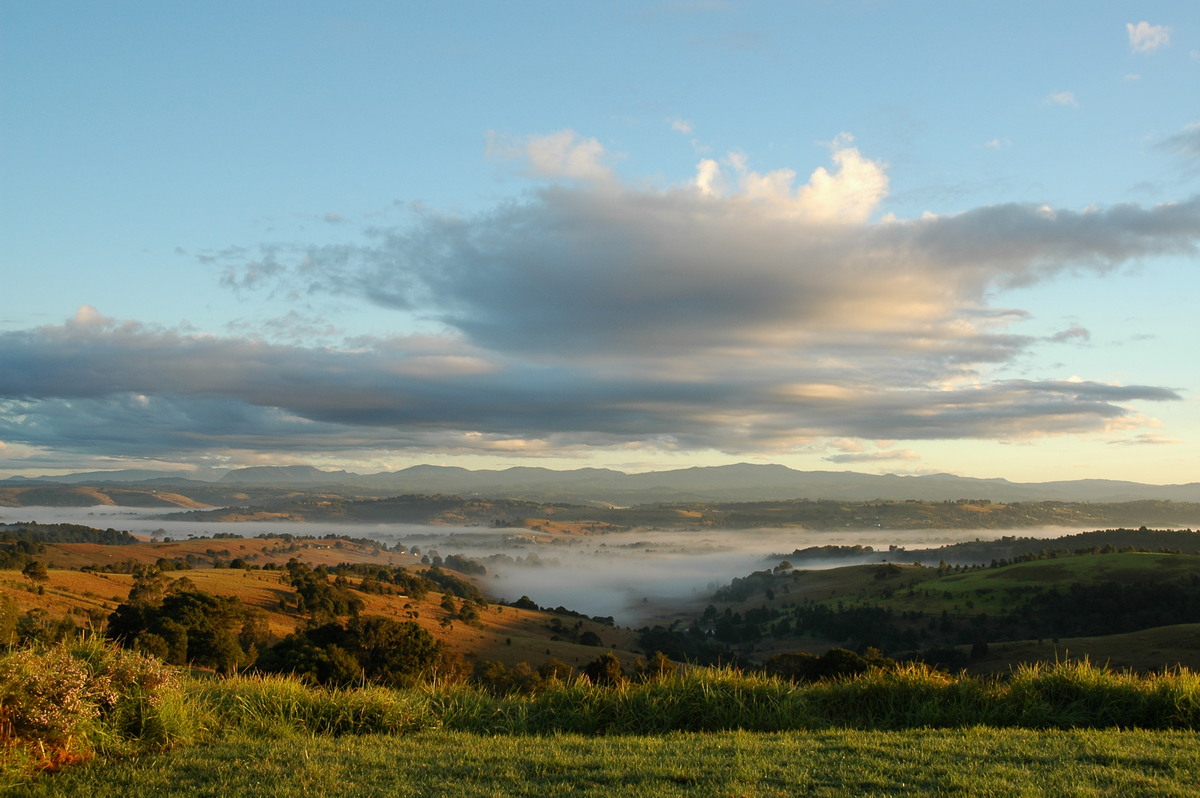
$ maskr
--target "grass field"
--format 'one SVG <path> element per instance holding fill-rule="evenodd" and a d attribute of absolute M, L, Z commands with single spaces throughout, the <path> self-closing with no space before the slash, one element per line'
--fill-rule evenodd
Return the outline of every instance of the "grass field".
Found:
<path fill-rule="evenodd" d="M 28 796 L 154 796 L 186 798 L 240 796 L 492 796 L 851 796 L 1144 796 L 1194 796 L 1200 783 L 1200 746 L 1194 733 L 1102 730 L 1044 731 L 974 728 L 950 732 L 927 730 L 888 732 L 840 730 L 792 733 L 677 733 L 653 736 L 489 735 L 431 730 L 411 735 L 235 737 L 216 743 L 124 760 L 101 760 L 14 786 L 10 794 Z"/>
<path fill-rule="evenodd" d="M 166 668 L 154 659 L 95 642 L 11 652 L 0 659 L 0 788 L 9 795 L 58 796 L 560 795 L 1194 795 L 1200 782 L 1200 677 L 1184 670 L 1149 676 L 1116 673 L 1081 663 L 1021 669 L 1004 680 L 985 680 L 914 667 L 804 685 L 729 670 L 699 670 L 606 688 L 578 679 L 553 683 L 537 694 L 494 695 L 466 684 L 429 685 L 398 691 L 378 687 L 323 689 L 286 677 L 197 678 Z"/>

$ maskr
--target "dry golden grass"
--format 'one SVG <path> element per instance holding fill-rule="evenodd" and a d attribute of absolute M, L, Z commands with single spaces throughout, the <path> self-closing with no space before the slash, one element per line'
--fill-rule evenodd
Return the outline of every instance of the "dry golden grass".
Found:
<path fill-rule="evenodd" d="M 85 613 L 94 609 L 109 612 L 127 597 L 132 581 L 131 576 L 116 574 L 83 573 L 76 571 L 50 570 L 48 580 L 41 584 L 42 589 L 39 594 L 36 585 L 18 571 L 0 571 L 0 593 L 15 600 L 21 611 L 42 610 L 54 616 Z"/>

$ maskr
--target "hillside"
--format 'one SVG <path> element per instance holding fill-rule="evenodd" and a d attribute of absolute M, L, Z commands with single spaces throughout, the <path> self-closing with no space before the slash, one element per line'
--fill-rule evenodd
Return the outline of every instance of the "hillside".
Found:
<path fill-rule="evenodd" d="M 169 580 L 187 578 L 202 592 L 235 598 L 264 614 L 272 639 L 277 640 L 303 626 L 307 618 L 293 607 L 283 608 L 281 602 L 295 593 L 282 579 L 286 572 L 279 569 L 291 560 L 332 569 L 345 564 L 403 567 L 419 574 L 427 570 L 412 555 L 382 550 L 377 544 L 339 539 L 297 539 L 289 536 L 254 538 L 203 538 L 173 542 L 140 542 L 118 546 L 90 543 L 50 543 L 32 556 L 48 565 L 45 581 L 35 582 L 16 569 L 0 570 L 0 602 L 12 601 L 7 612 L 15 611 L 23 628 L 49 630 L 60 617 L 73 626 L 98 628 L 118 604 L 126 601 L 134 582 L 132 572 L 137 565 L 176 564 L 184 567 L 164 573 Z M 346 573 L 354 595 L 364 603 L 362 614 L 415 621 L 468 663 L 486 659 L 512 666 L 522 661 L 537 664 L 554 657 L 578 668 L 610 649 L 631 663 L 636 657 L 634 633 L 580 616 L 490 603 L 479 612 L 478 623 L 458 623 L 442 605 L 443 593 L 435 591 L 420 598 L 362 592 L 362 576 Z M 573 642 L 589 631 L 598 637 L 604 649 Z M 459 574 L 458 578 L 473 579 L 486 589 L 486 577 Z"/>
<path fill-rule="evenodd" d="M 490 596 L 469 621 L 459 618 L 440 587 L 412 597 L 387 587 L 388 573 L 433 574 L 417 555 L 368 540 L 329 535 L 321 538 L 266 535 L 248 539 L 231 535 L 166 542 L 141 541 L 116 531 L 61 524 L 11 526 L 0 535 L 0 596 L 9 625 L 34 638 L 61 633 L 62 627 L 98 627 L 131 595 L 136 573 L 152 566 L 204 593 L 234 598 L 261 615 L 272 641 L 305 627 L 309 620 L 286 577 L 292 563 L 334 575 L 360 604 L 362 614 L 415 622 L 468 663 L 492 659 L 511 667 L 523 662 L 535 665 L 553 657 L 579 668 L 607 649 L 629 663 L 659 649 L 678 661 L 762 663 L 773 654 L 877 647 L 892 655 L 916 656 L 934 663 L 982 671 L 1000 670 L 1016 662 L 1051 659 L 1067 651 L 1146 670 L 1174 664 L 1200 668 L 1200 647 L 1189 644 L 1200 610 L 1200 532 L 1129 529 L 1105 530 L 1038 541 L 1007 538 L 972 543 L 974 560 L 964 564 L 961 545 L 922 551 L 937 566 L 915 563 L 903 548 L 878 553 L 856 545 L 793 552 L 798 568 L 780 558 L 773 567 L 737 578 L 711 594 L 653 608 L 651 624 L 635 631 L 561 607 L 550 611 L 519 595 Z M 452 554 L 444 560 L 445 571 L 487 595 L 492 582 L 481 564 Z M 816 568 L 802 565 L 825 558 L 828 566 L 867 555 L 883 562 Z M 35 561 L 48 566 L 43 578 L 21 572 Z M 1011 556 L 1023 542 L 1040 549 Z"/>
<path fill-rule="evenodd" d="M 1168 666 L 1200 667 L 1200 647 L 1195 638 L 1200 619 L 1200 533 L 1145 530 L 1112 530 L 1043 541 L 1038 553 L 968 565 L 904 564 L 908 551 L 886 552 L 894 561 L 819 569 L 793 568 L 789 561 L 736 579 L 714 593 L 710 605 L 687 625 L 643 631 L 643 640 L 669 651 L 692 650 L 762 662 L 773 654 L 792 651 L 821 652 L 838 645 L 860 650 L 871 645 L 893 655 L 916 656 L 931 663 L 980 672 L 1002 672 L 1016 662 L 1051 661 L 1064 655 L 1093 657 L 1096 661 L 1146 671 Z M 1138 550 L 1132 542 L 1120 551 L 1105 538 L 1156 545 L 1169 540 L 1166 550 Z M 1011 541 L 993 541 L 997 553 L 1010 548 Z"/>

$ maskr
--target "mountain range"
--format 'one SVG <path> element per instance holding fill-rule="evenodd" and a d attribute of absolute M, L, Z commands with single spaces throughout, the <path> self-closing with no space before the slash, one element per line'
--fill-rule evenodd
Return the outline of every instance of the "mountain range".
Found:
<path fill-rule="evenodd" d="M 967 498 L 1005 503 L 1038 501 L 1115 502 L 1146 500 L 1200 502 L 1200 483 L 1161 485 L 1097 479 L 1020 483 L 998 478 L 986 479 L 940 474 L 909 476 L 827 471 L 798 471 L 783 465 L 741 464 L 634 473 L 598 468 L 559 470 L 536 467 L 516 467 L 499 470 L 473 470 L 457 467 L 420 465 L 396 471 L 367 474 L 322 470 L 309 466 L 256 466 L 206 474 L 203 480 L 190 473 L 146 470 L 98 471 L 35 478 L 15 477 L 0 481 L 0 485 L 19 486 L 38 484 L 96 485 L 110 484 L 167 486 L 274 487 L 348 495 L 377 496 L 412 494 L 442 494 L 625 506 L 670 502 L 721 501 L 725 502 L 764 501 L 797 498 L 857 500 L 904 500 L 949 501 Z"/>

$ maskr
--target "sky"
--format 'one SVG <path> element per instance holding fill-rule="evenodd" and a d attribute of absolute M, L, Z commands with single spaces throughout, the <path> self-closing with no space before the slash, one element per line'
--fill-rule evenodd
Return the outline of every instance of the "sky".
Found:
<path fill-rule="evenodd" d="M 43 2 L 3 1 L 0 19 L 0 477 L 133 468 L 184 470 L 299 464 L 369 473 L 426 463 L 477 468 L 594 466 L 632 472 L 742 462 L 873 473 L 944 473 L 1025 481 L 1101 478 L 1168 484 L 1200 481 L 1200 4 L 1180 2 L 610 2 Z"/>

